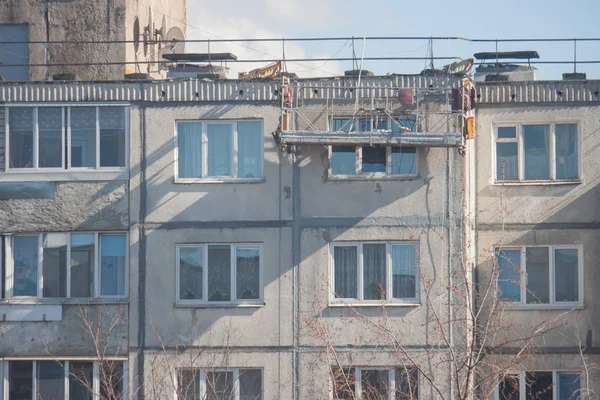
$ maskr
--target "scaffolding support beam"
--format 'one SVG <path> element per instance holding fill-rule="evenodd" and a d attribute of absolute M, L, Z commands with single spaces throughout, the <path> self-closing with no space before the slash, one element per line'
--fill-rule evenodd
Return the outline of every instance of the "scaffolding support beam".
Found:
<path fill-rule="evenodd" d="M 290 131 L 284 131 L 279 134 L 280 144 L 285 145 L 391 145 L 402 145 L 418 147 L 460 147 L 462 144 L 462 137 L 460 133 L 422 133 L 418 132 L 390 133 L 392 131 L 351 133 L 341 132 Z"/>

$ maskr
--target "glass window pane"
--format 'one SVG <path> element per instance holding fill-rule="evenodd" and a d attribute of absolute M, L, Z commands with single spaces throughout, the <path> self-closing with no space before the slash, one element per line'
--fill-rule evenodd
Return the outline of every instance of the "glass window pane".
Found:
<path fill-rule="evenodd" d="M 68 235 L 60 233 L 43 234 L 43 297 L 66 297 L 67 271 L 67 247 Z"/>
<path fill-rule="evenodd" d="M 392 174 L 405 175 L 413 175 L 417 173 L 416 166 L 416 148 L 404 147 L 392 147 Z"/>
<path fill-rule="evenodd" d="M 207 400 L 221 400 L 225 399 L 230 400 L 234 400 L 234 381 L 233 372 L 227 371 L 221 371 L 217 372 L 206 372 L 206 384 Z"/>
<path fill-rule="evenodd" d="M 355 368 L 332 368 L 332 381 L 334 386 L 333 390 L 334 398 L 336 400 L 356 400 L 356 387 Z"/>
<path fill-rule="evenodd" d="M 517 138 L 516 131 L 516 127 L 498 127 L 497 130 L 497 135 L 498 139 L 515 139 Z"/>
<path fill-rule="evenodd" d="M 238 135 L 238 177 L 243 178 L 256 178 L 261 177 L 262 161 L 262 123 L 259 121 L 241 121 L 237 123 Z"/>
<path fill-rule="evenodd" d="M 356 131 L 356 126 L 358 122 L 353 120 L 349 118 L 345 118 L 343 119 L 333 119 L 332 124 L 332 131 L 340 131 L 345 132 Z"/>
<path fill-rule="evenodd" d="M 504 300 L 514 302 L 521 302 L 521 287 L 520 283 L 521 267 L 520 263 L 521 257 L 521 250 L 504 250 L 496 250 L 496 258 L 499 271 L 498 276 L 498 285 L 499 297 Z"/>
<path fill-rule="evenodd" d="M 361 386 L 363 398 L 365 400 L 371 400 L 388 399 L 390 389 L 389 376 L 389 370 L 362 370 L 361 381 Z"/>
<path fill-rule="evenodd" d="M 418 392 L 418 370 L 414 368 L 410 369 L 396 369 L 396 389 L 395 400 L 418 400 L 419 397 Z"/>
<path fill-rule="evenodd" d="M 581 393 L 581 389 L 580 374 L 572 373 L 558 373 L 558 400 L 576 400 L 580 399 Z"/>
<path fill-rule="evenodd" d="M 9 398 L 12 400 L 31 400 L 33 392 L 33 361 L 11 361 L 8 363 L 9 367 Z"/>
<path fill-rule="evenodd" d="M 549 125 L 525 125 L 521 128 L 523 129 L 525 168 L 524 176 L 526 180 L 546 180 L 550 179 L 550 150 Z"/>
<path fill-rule="evenodd" d="M 356 150 L 354 146 L 332 146 L 331 167 L 331 173 L 334 175 L 342 174 L 347 175 L 356 175 Z"/>
<path fill-rule="evenodd" d="M 43 107 L 38 109 L 39 143 L 38 142 L 39 156 L 39 168 L 58 168 L 62 167 L 63 153 L 63 146 L 62 142 L 63 130 L 63 108 L 59 107 Z"/>
<path fill-rule="evenodd" d="M 518 180 L 518 144 L 516 143 L 496 143 L 496 158 L 497 162 L 496 171 L 496 180 Z"/>
<path fill-rule="evenodd" d="M 125 155 L 126 151 L 125 144 L 125 133 L 126 135 L 125 119 L 127 107 L 99 107 L 100 139 L 100 167 L 125 167 Z"/>
<path fill-rule="evenodd" d="M 369 118 L 361 118 L 360 121 L 360 131 L 363 132 L 367 132 L 375 130 L 387 130 L 387 119 L 385 120 L 377 120 L 373 119 L 373 123 L 371 123 L 371 119 Z M 372 126 L 376 127 L 374 128 L 376 129 L 372 129 Z"/>
<path fill-rule="evenodd" d="M 180 257 L 179 261 L 180 275 L 180 288 L 179 299 L 184 300 L 203 300 L 203 294 L 204 252 L 204 247 L 182 247 L 179 249 Z"/>
<path fill-rule="evenodd" d="M 208 247 L 208 301 L 231 301 L 231 247 L 228 245 L 213 245 Z"/>
<path fill-rule="evenodd" d="M 365 244 L 363 247 L 363 292 L 364 300 L 375 300 L 386 299 L 386 244 Z"/>
<path fill-rule="evenodd" d="M 22 108 L 14 107 L 9 108 L 9 126 L 10 132 L 9 143 L 10 147 L 9 152 L 9 164 L 10 168 L 33 168 L 33 107 Z"/>
<path fill-rule="evenodd" d="M 92 297 L 94 293 L 93 289 L 94 285 L 95 253 L 95 235 L 92 233 L 72 233 L 71 238 L 71 297 Z"/>
<path fill-rule="evenodd" d="M 13 236 L 13 243 L 14 276 L 13 289 L 13 296 L 37 296 L 38 280 L 38 236 Z"/>
<path fill-rule="evenodd" d="M 358 286 L 357 288 L 358 277 L 357 273 L 358 269 L 358 248 L 355 246 L 334 246 L 334 280 L 335 278 L 334 289 L 336 298 L 358 298 Z"/>
<path fill-rule="evenodd" d="M 552 372 L 526 372 L 526 399 L 545 400 L 553 400 L 553 376 Z"/>
<path fill-rule="evenodd" d="M 64 395 L 65 383 L 64 366 L 55 361 L 37 361 L 37 394 L 36 398 L 40 400 L 64 400 Z"/>
<path fill-rule="evenodd" d="M 232 154 L 233 150 L 232 139 L 232 135 L 233 129 L 231 124 L 207 124 L 208 144 L 208 176 L 232 176 Z"/>
<path fill-rule="evenodd" d="M 186 370 L 178 370 L 178 377 L 177 400 L 201 400 L 200 393 L 200 374 L 199 370 L 184 369 Z"/>
<path fill-rule="evenodd" d="M 202 123 L 198 122 L 177 122 L 177 128 L 178 162 L 178 178 L 202 178 Z"/>
<path fill-rule="evenodd" d="M 259 283 L 260 279 L 260 248 L 237 248 L 236 253 L 236 299 L 251 299 L 258 300 L 260 297 Z"/>
<path fill-rule="evenodd" d="M 83 362 L 69 361 L 69 399 L 86 400 L 93 400 L 93 362 Z"/>
<path fill-rule="evenodd" d="M 555 273 L 555 294 L 557 302 L 575 302 L 579 301 L 579 297 L 578 288 L 579 284 L 578 271 L 578 249 L 555 249 L 554 253 Z"/>
<path fill-rule="evenodd" d="M 386 172 L 386 147 L 384 146 L 373 147 L 369 146 L 364 146 L 366 147 L 362 147 L 362 172 L 365 173 L 381 172 L 384 173 Z"/>
<path fill-rule="evenodd" d="M 392 261 L 392 298 L 411 299 L 416 298 L 417 266 L 418 249 L 415 245 L 392 245 L 391 253 Z"/>
<path fill-rule="evenodd" d="M 107 235 L 100 235 L 101 257 L 101 295 L 110 296 L 123 296 L 125 292 L 125 287 L 126 239 L 125 235 Z"/>
<path fill-rule="evenodd" d="M 510 375 L 503 378 L 499 385 L 499 400 L 520 400 L 520 381 L 518 375 Z"/>
<path fill-rule="evenodd" d="M 105 361 L 100 364 L 99 372 L 100 388 L 100 398 L 110 400 L 118 400 L 122 399 L 123 387 L 123 365 L 122 361 Z"/>
<path fill-rule="evenodd" d="M 574 179 L 578 178 L 578 151 L 577 128 L 577 124 L 556 124 L 555 128 L 556 132 L 556 179 Z"/>
<path fill-rule="evenodd" d="M 71 167 L 75 168 L 80 167 L 95 168 L 96 164 L 96 107 L 70 107 L 70 114 L 71 144 Z"/>
<path fill-rule="evenodd" d="M 262 400 L 262 369 L 240 369 L 239 372 L 240 400 Z"/>
<path fill-rule="evenodd" d="M 526 247 L 526 254 L 527 292 L 526 299 L 528 304 L 544 303 L 545 304 L 549 303 L 549 248 L 545 247 Z"/>

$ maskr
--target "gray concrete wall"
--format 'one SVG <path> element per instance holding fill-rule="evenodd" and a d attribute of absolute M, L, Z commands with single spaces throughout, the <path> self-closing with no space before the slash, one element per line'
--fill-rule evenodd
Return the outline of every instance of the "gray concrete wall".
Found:
<path fill-rule="evenodd" d="M 596 135 L 600 128 L 600 122 L 597 118 L 599 107 L 578 103 L 564 104 L 512 104 L 482 105 L 477 108 L 475 150 L 473 160 L 476 170 L 477 255 L 478 277 L 482 283 L 488 282 L 493 268 L 493 249 L 497 246 L 558 245 L 581 245 L 583 249 L 583 307 L 572 309 L 506 309 L 501 313 L 502 321 L 495 321 L 498 326 L 504 326 L 498 340 L 529 336 L 534 329 L 541 326 L 551 328 L 548 333 L 535 339 L 535 352 L 541 355 L 528 357 L 522 368 L 526 370 L 581 370 L 585 367 L 579 354 L 579 346 L 582 342 L 590 352 L 595 352 L 598 345 L 598 331 L 597 290 L 598 230 L 600 217 L 598 204 L 600 169 L 600 136 Z M 578 122 L 580 131 L 580 182 L 560 184 L 520 184 L 504 185 L 494 184 L 493 169 L 493 124 L 510 123 L 523 123 Z M 591 383 L 596 387 L 597 373 L 592 369 Z"/>
<path fill-rule="evenodd" d="M 142 3 L 131 0 L 111 0 L 53 1 L 48 2 L 49 41 L 133 41 L 133 22 L 136 16 L 140 19 L 140 33 L 152 17 L 156 29 L 160 29 L 163 15 L 166 15 L 169 27 L 178 26 L 185 32 L 186 9 L 184 0 L 153 0 Z M 85 43 L 81 44 L 53 44 L 49 46 L 49 64 L 90 63 L 85 66 L 54 66 L 49 68 L 49 76 L 62 73 L 75 73 L 79 80 L 110 80 L 123 79 L 125 73 L 140 72 L 149 72 L 147 63 L 136 69 L 135 64 L 126 65 L 96 65 L 99 63 L 156 60 L 158 50 L 155 45 L 150 47 L 154 56 L 144 56 L 142 44 L 135 52 L 133 43 L 106 43 L 102 44 Z M 0 24 L 29 24 L 29 41 L 46 41 L 45 2 L 36 0 L 8 0 L 0 3 Z M 29 64 L 45 64 L 45 49 L 43 44 L 30 44 L 29 49 L 30 53 Z M 45 80 L 46 68 L 42 67 L 30 67 L 29 76 L 31 80 Z M 161 76 L 154 64 L 150 70 L 155 76 Z"/>

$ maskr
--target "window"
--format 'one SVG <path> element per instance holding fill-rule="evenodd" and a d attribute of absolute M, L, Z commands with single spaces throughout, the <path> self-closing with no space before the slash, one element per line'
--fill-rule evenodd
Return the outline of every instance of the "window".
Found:
<path fill-rule="evenodd" d="M 418 370 L 414 368 L 373 368 L 369 367 L 359 368 L 336 368 L 332 368 L 332 398 L 336 400 L 348 400 L 352 399 L 373 400 L 381 400 L 385 399 L 394 400 L 417 400 L 419 397 Z"/>
<path fill-rule="evenodd" d="M 238 400 L 262 400 L 263 396 L 262 369 L 252 368 L 214 369 L 207 370 L 201 369 L 191 369 L 179 369 L 177 372 L 177 400 L 219 400 L 223 399 Z"/>
<path fill-rule="evenodd" d="M 100 386 L 100 399 L 126 399 L 124 392 L 124 369 L 124 361 L 108 360 L 101 363 L 90 361 L 73 361 L 63 360 L 27 361 L 7 361 L 4 366 L 8 368 L 8 391 L 10 399 L 28 400 L 41 399 L 63 399 L 67 398 L 81 400 L 93 400 L 97 391 L 94 387 Z M 102 389 L 109 386 L 115 390 Z"/>
<path fill-rule="evenodd" d="M 75 298 L 106 297 L 126 297 L 127 239 L 126 234 L 118 233 L 44 233 L 33 235 L 14 235 L 11 240 L 4 241 L 8 248 L 6 252 L 7 268 L 6 279 L 7 297 Z"/>
<path fill-rule="evenodd" d="M 538 371 L 535 372 L 532 371 L 519 374 L 510 374 L 500 380 L 498 387 L 497 400 L 524 400 L 528 399 L 545 400 L 576 400 L 580 399 L 581 381 L 581 377 L 579 373 L 575 372 Z"/>
<path fill-rule="evenodd" d="M 216 304 L 223 303 L 232 304 L 259 303 L 262 299 L 262 246 L 255 244 L 209 244 L 205 245 L 177 245 L 177 284 L 178 302 L 184 304 Z"/>
<path fill-rule="evenodd" d="M 395 176 L 417 176 L 417 151 L 415 147 L 397 146 L 343 146 L 331 146 L 330 151 L 330 176 L 357 176 L 381 178 Z"/>
<path fill-rule="evenodd" d="M 416 117 L 412 115 L 406 115 L 404 116 L 391 118 L 378 116 L 374 116 L 372 122 L 370 118 L 354 118 L 350 117 L 340 118 L 333 118 L 331 121 L 331 130 L 335 132 L 365 132 L 381 130 L 385 131 L 391 129 L 392 133 L 408 132 L 416 132 L 417 128 Z"/>
<path fill-rule="evenodd" d="M 528 246 L 521 248 L 499 248 L 495 250 L 498 272 L 498 288 L 500 297 L 506 301 L 521 304 L 573 305 L 581 302 L 582 272 L 582 247 L 566 246 Z"/>
<path fill-rule="evenodd" d="M 0 75 L 4 80 L 11 81 L 27 81 L 29 78 L 29 70 L 27 66 L 10 66 L 15 64 L 24 65 L 29 64 L 29 47 L 27 42 L 29 41 L 29 26 L 26 24 L 0 24 L 0 36 L 4 43 L 0 43 Z"/>
<path fill-rule="evenodd" d="M 495 127 L 495 151 L 496 155 L 495 176 L 495 181 L 534 181 L 577 180 L 579 176 L 579 152 L 578 125 L 574 123 L 552 123 L 550 124 L 527 124 Z"/>
<path fill-rule="evenodd" d="M 377 304 L 381 301 L 406 302 L 414 303 L 418 297 L 418 266 L 419 252 L 417 243 L 395 242 L 365 242 L 363 243 L 332 243 L 331 248 L 332 261 L 331 298 L 332 302 L 344 303 L 357 301 Z"/>
<path fill-rule="evenodd" d="M 92 107 L 88 106 L 52 107 L 7 107 L 7 146 L 9 150 L 6 169 L 19 170 L 53 171 L 68 170 L 78 171 L 91 170 L 121 169 L 126 166 L 127 152 L 126 142 L 128 118 L 127 107 L 121 106 L 108 106 Z"/>
<path fill-rule="evenodd" d="M 262 121 L 256 120 L 241 120 L 239 121 L 178 121 L 176 125 L 177 137 L 176 143 L 177 151 L 177 179 L 182 181 L 209 180 L 215 179 L 222 180 L 232 179 L 241 180 L 257 180 L 262 178 L 263 156 L 263 134 Z"/>

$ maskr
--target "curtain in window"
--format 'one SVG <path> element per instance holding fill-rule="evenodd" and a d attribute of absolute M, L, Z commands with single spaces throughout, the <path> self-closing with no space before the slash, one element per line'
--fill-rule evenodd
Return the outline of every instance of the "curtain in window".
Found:
<path fill-rule="evenodd" d="M 231 246 L 227 245 L 213 245 L 208 247 L 208 301 L 229 301 L 232 299 L 231 292 Z"/>
<path fill-rule="evenodd" d="M 101 235 L 101 291 L 102 295 L 124 295 L 125 281 L 125 262 L 126 244 L 124 235 Z"/>
<path fill-rule="evenodd" d="M 208 142 L 208 176 L 232 176 L 232 134 L 233 130 L 231 124 L 208 124 L 207 128 Z"/>
<path fill-rule="evenodd" d="M 261 176 L 262 156 L 262 130 L 260 121 L 241 121 L 237 123 L 238 131 L 238 177 L 243 178 L 256 178 Z"/>
<path fill-rule="evenodd" d="M 38 142 L 39 164 L 39 168 L 58 168 L 62 167 L 63 151 L 62 141 L 63 127 L 63 108 L 59 107 L 42 107 L 38 109 L 38 116 L 39 138 Z"/>
<path fill-rule="evenodd" d="M 578 273 L 578 249 L 555 249 L 554 252 L 555 278 L 555 300 L 559 302 L 575 302 L 579 300 L 578 289 L 579 284 Z"/>
<path fill-rule="evenodd" d="M 358 267 L 357 252 L 357 247 L 353 246 L 336 246 L 334 249 L 334 274 L 335 280 L 334 289 L 336 298 L 358 298 L 358 294 L 357 281 L 358 277 L 357 273 Z"/>
<path fill-rule="evenodd" d="M 236 261 L 236 297 L 238 300 L 243 299 L 252 299 L 257 300 L 260 296 L 259 284 L 260 278 L 260 249 L 256 248 L 237 248 Z"/>
<path fill-rule="evenodd" d="M 407 298 L 411 299 L 416 297 L 416 285 L 417 279 L 416 274 L 417 270 L 416 266 L 418 256 L 416 247 L 412 245 L 392 245 L 392 288 L 393 298 Z"/>
<path fill-rule="evenodd" d="M 496 180 L 518 180 L 518 142 L 501 142 L 496 144 L 496 159 L 497 163 L 496 168 Z"/>
<path fill-rule="evenodd" d="M 100 167 L 125 167 L 125 114 L 127 111 L 126 107 L 99 107 L 99 113 L 100 135 Z"/>
<path fill-rule="evenodd" d="M 203 282 L 204 260 L 204 247 L 181 247 L 179 251 L 180 261 L 179 259 L 180 277 L 180 289 L 179 298 L 182 300 L 203 299 Z"/>
<path fill-rule="evenodd" d="M 202 178 L 202 124 L 199 122 L 180 122 L 177 124 L 178 154 L 178 178 Z"/>
<path fill-rule="evenodd" d="M 556 179 L 576 179 L 578 176 L 578 159 L 577 136 L 577 124 L 558 124 L 555 126 L 556 134 Z"/>
<path fill-rule="evenodd" d="M 95 168 L 96 164 L 96 107 L 70 107 L 70 113 L 71 135 L 71 167 L 84 167 Z"/>
<path fill-rule="evenodd" d="M 499 297 L 507 301 L 518 302 L 521 300 L 521 287 L 520 283 L 521 263 L 521 250 L 496 250 L 496 259 L 499 271 L 498 274 L 498 285 Z"/>
<path fill-rule="evenodd" d="M 526 247 L 526 273 L 528 274 L 527 285 L 527 292 L 526 299 L 528 304 L 544 303 L 545 304 L 549 303 L 549 247 Z"/>
<path fill-rule="evenodd" d="M 13 106 L 9 111 L 10 138 L 9 159 L 10 168 L 33 168 L 33 108 L 29 107 L 18 108 Z"/>
<path fill-rule="evenodd" d="M 363 288 L 364 300 L 378 300 L 386 298 L 386 244 L 365 244 L 363 247 Z"/>
<path fill-rule="evenodd" d="M 549 136 L 549 125 L 523 125 L 525 161 L 525 179 L 530 180 L 546 180 L 550 179 L 550 159 Z"/>

